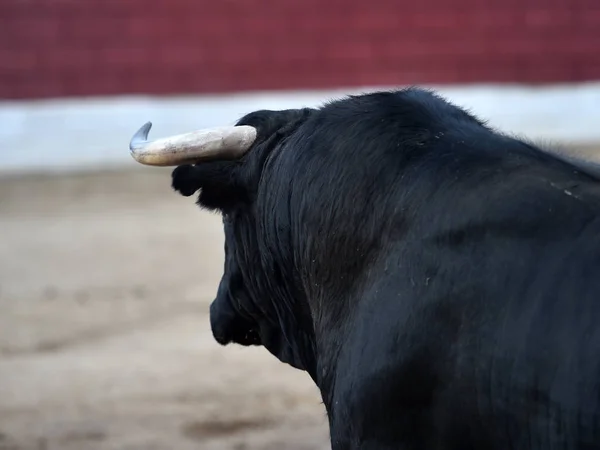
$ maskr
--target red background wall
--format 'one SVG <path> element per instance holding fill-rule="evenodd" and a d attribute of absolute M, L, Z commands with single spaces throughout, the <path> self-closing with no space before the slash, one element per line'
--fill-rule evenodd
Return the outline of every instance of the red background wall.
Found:
<path fill-rule="evenodd" d="M 600 0 L 422 0 L 403 1 L 381 0 L 211 0 L 0 0 L 0 98 L 18 98 L 145 93 L 163 94 L 200 93 L 264 89 L 317 88 L 415 83 L 524 82 L 555 82 L 600 79 Z"/>

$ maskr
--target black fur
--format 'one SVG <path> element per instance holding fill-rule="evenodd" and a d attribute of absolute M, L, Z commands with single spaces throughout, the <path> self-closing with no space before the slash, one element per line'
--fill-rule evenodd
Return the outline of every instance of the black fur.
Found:
<path fill-rule="evenodd" d="M 179 167 L 173 172 L 173 187 L 186 196 L 200 190 L 199 206 L 223 212 L 226 243 L 224 275 L 211 310 L 211 326 L 220 344 L 263 345 L 279 359 L 308 372 L 320 389 L 330 422 L 332 449 L 600 449 L 600 219 L 600 183 L 524 141 L 497 133 L 476 118 L 430 92 L 414 88 L 345 98 L 316 109 L 253 112 L 238 122 L 258 127 L 259 139 L 240 161 L 222 161 Z"/>

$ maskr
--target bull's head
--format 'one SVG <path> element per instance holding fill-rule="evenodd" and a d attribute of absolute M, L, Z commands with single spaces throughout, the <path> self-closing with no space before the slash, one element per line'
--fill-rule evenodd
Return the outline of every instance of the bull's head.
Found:
<path fill-rule="evenodd" d="M 213 335 L 220 344 L 262 345 L 282 361 L 313 374 L 314 368 L 314 353 L 310 347 L 312 329 L 309 310 L 296 279 L 289 269 L 293 259 L 292 246 L 288 240 L 289 224 L 281 222 L 274 227 L 270 226 L 287 212 L 280 209 L 278 186 L 269 183 L 269 171 L 266 167 L 273 162 L 274 153 L 286 151 L 282 142 L 296 130 L 311 113 L 310 109 L 280 111 L 258 111 L 244 117 L 234 126 L 202 130 L 152 141 L 146 140 L 152 124 L 146 123 L 132 138 L 130 148 L 133 158 L 143 164 L 157 166 L 178 166 L 172 173 L 172 187 L 186 197 L 200 191 L 197 204 L 203 208 L 222 213 L 225 235 L 225 268 L 216 296 L 210 308 L 210 319 Z M 268 248 L 272 242 L 281 243 L 274 248 Z"/>

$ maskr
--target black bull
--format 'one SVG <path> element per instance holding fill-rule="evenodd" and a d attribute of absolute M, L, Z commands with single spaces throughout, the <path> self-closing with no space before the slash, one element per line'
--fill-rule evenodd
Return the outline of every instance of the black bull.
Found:
<path fill-rule="evenodd" d="M 427 91 L 412 89 L 350 97 L 313 109 L 252 112 L 237 122 L 258 128 L 257 142 L 242 159 L 180 166 L 173 171 L 172 187 L 187 197 L 200 190 L 198 205 L 223 213 L 226 258 L 223 277 L 210 310 L 212 332 L 220 344 L 262 345 L 282 361 L 307 372 L 320 389 L 329 420 L 333 449 L 600 449 L 600 182 L 527 142 L 495 132 L 472 115 Z"/>

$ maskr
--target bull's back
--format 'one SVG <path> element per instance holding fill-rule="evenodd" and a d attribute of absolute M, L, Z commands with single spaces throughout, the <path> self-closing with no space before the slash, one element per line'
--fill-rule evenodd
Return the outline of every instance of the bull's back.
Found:
<path fill-rule="evenodd" d="M 453 233 L 424 233 L 423 226 L 388 244 L 377 267 L 372 267 L 366 280 L 347 345 L 341 359 L 339 388 L 349 403 L 348 410 L 372 410 L 364 427 L 380 439 L 386 435 L 389 441 L 410 439 L 416 445 L 439 445 L 443 448 L 536 448 L 580 448 L 600 442 L 600 219 L 594 197 L 586 203 L 585 198 L 596 194 L 579 189 L 579 198 L 554 199 L 551 191 L 536 208 L 524 197 L 520 204 L 530 209 L 518 215 L 519 201 L 505 209 L 474 227 L 477 219 L 458 221 L 449 228 Z M 559 209 L 544 216 L 540 210 L 554 207 Z"/>
<path fill-rule="evenodd" d="M 453 357 L 438 369 L 440 380 L 454 380 L 441 388 L 440 408 L 450 431 L 460 424 L 480 439 L 493 441 L 496 448 L 588 448 L 600 445 L 600 275 L 600 212 L 596 185 L 586 182 L 566 188 L 560 176 L 540 180 L 504 196 L 504 204 L 498 203 L 483 215 L 482 229 L 467 227 L 467 232 L 457 241 L 439 240 L 428 248 L 431 253 L 439 252 L 439 292 L 422 290 L 415 302 L 429 301 L 437 312 L 429 328 L 447 330 L 441 333 L 448 344 L 440 346 Z M 422 267 L 431 269 L 434 265 L 430 258 Z"/>
<path fill-rule="evenodd" d="M 304 124 L 304 133 L 287 142 L 296 151 L 288 152 L 287 173 L 311 174 L 293 177 L 292 217 L 323 231 L 324 240 L 305 238 L 301 253 L 309 256 L 310 276 L 319 280 L 314 297 L 340 306 L 332 327 L 322 327 L 329 340 L 342 343 L 340 354 L 332 353 L 336 366 L 332 398 L 325 401 L 331 408 L 332 431 L 349 434 L 332 437 L 342 442 L 377 442 L 395 449 L 401 441 L 408 448 L 471 449 L 552 448 L 553 444 L 570 442 L 573 449 L 594 442 L 598 395 L 600 340 L 596 328 L 600 315 L 597 296 L 600 291 L 600 268 L 596 256 L 600 241 L 600 183 L 523 142 L 493 132 L 465 114 L 431 98 L 385 94 L 346 104 L 333 104 Z M 337 182 L 324 196 L 322 186 L 330 186 L 333 179 Z"/>

